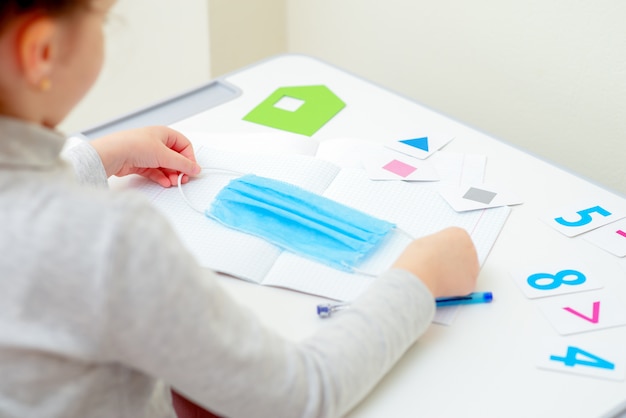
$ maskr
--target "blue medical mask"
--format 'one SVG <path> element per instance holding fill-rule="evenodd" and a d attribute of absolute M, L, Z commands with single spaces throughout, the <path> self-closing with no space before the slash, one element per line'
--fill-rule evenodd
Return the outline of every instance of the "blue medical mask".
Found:
<path fill-rule="evenodd" d="M 263 238 L 285 250 L 344 271 L 353 271 L 354 267 L 375 249 L 395 225 L 287 183 L 254 175 L 245 175 L 232 181 L 221 190 L 205 213 L 208 217 L 214 219 L 231 228 Z"/>

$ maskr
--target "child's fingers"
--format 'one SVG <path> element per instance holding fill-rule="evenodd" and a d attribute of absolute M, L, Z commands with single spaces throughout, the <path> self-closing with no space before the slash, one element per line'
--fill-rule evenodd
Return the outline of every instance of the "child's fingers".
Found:
<path fill-rule="evenodd" d="M 141 175 L 158 184 L 163 187 L 167 188 L 172 186 L 172 185 L 177 183 L 171 183 L 171 178 L 166 175 L 165 173 L 158 169 L 150 169 L 144 171 Z"/>
<path fill-rule="evenodd" d="M 170 128 L 166 128 L 167 133 L 167 137 L 165 141 L 165 145 L 169 148 L 191 160 L 195 162 L 196 161 L 194 152 L 193 147 L 190 141 L 181 133 Z"/>
<path fill-rule="evenodd" d="M 181 173 L 170 171 L 166 173 L 166 175 L 170 181 L 172 186 L 177 186 L 178 184 L 178 178 L 180 174 Z M 183 175 L 181 179 L 181 184 L 186 184 L 189 180 L 189 176 L 187 175 Z"/>
<path fill-rule="evenodd" d="M 177 172 L 181 172 L 187 175 L 192 176 L 199 174 L 201 170 L 200 166 L 194 161 L 177 152 L 168 149 L 168 151 L 164 157 L 160 162 L 160 168 L 167 170 L 171 170 Z"/>

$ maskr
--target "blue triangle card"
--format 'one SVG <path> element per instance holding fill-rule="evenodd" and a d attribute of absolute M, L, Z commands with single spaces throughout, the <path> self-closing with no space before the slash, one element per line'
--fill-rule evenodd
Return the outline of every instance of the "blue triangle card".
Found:
<path fill-rule="evenodd" d="M 429 146 L 428 137 L 420 137 L 422 138 L 417 138 L 398 141 L 400 142 L 421 150 L 428 152 L 429 150 Z"/>
<path fill-rule="evenodd" d="M 409 139 L 395 140 L 387 142 L 385 146 L 398 152 L 420 159 L 425 159 L 437 151 L 453 139 L 453 137 L 441 135 L 442 134 L 432 134 L 428 135 L 417 135 Z"/>

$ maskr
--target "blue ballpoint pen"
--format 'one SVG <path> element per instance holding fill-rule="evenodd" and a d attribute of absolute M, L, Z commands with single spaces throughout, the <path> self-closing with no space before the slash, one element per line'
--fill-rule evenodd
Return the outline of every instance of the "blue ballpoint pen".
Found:
<path fill-rule="evenodd" d="M 475 292 L 464 296 L 446 297 L 436 299 L 436 306 L 439 307 L 467 304 L 484 303 L 489 303 L 493 300 L 493 296 L 492 292 Z M 330 317 L 333 313 L 350 308 L 350 303 L 341 303 L 339 304 L 321 304 L 317 306 L 317 312 L 319 317 L 324 318 Z"/>
<path fill-rule="evenodd" d="M 474 292 L 464 296 L 448 297 L 436 298 L 436 307 L 447 306 L 465 304 L 484 303 L 488 303 L 493 300 L 493 296 L 492 292 Z"/>

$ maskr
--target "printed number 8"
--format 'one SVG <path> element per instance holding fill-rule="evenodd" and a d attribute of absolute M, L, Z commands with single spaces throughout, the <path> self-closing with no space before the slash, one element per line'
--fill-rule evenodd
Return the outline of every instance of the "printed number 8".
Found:
<path fill-rule="evenodd" d="M 550 290 L 558 288 L 563 284 L 568 285 L 580 285 L 586 281 L 586 276 L 578 271 L 569 269 L 567 270 L 563 270 L 554 275 L 546 273 L 537 273 L 530 276 L 527 279 L 528 284 L 532 287 L 541 290 Z M 540 283 L 540 280 L 550 279 L 549 283 Z M 567 276 L 575 276 L 575 279 L 566 280 Z"/>
<path fill-rule="evenodd" d="M 582 210 L 577 212 L 580 217 L 579 221 L 572 221 L 574 222 L 567 221 L 562 217 L 555 218 L 556 222 L 564 226 L 573 227 L 583 226 L 589 224 L 593 220 L 591 214 L 595 212 L 603 216 L 610 216 L 611 212 L 608 211 L 599 206 L 594 206 L 594 207 Z"/>

